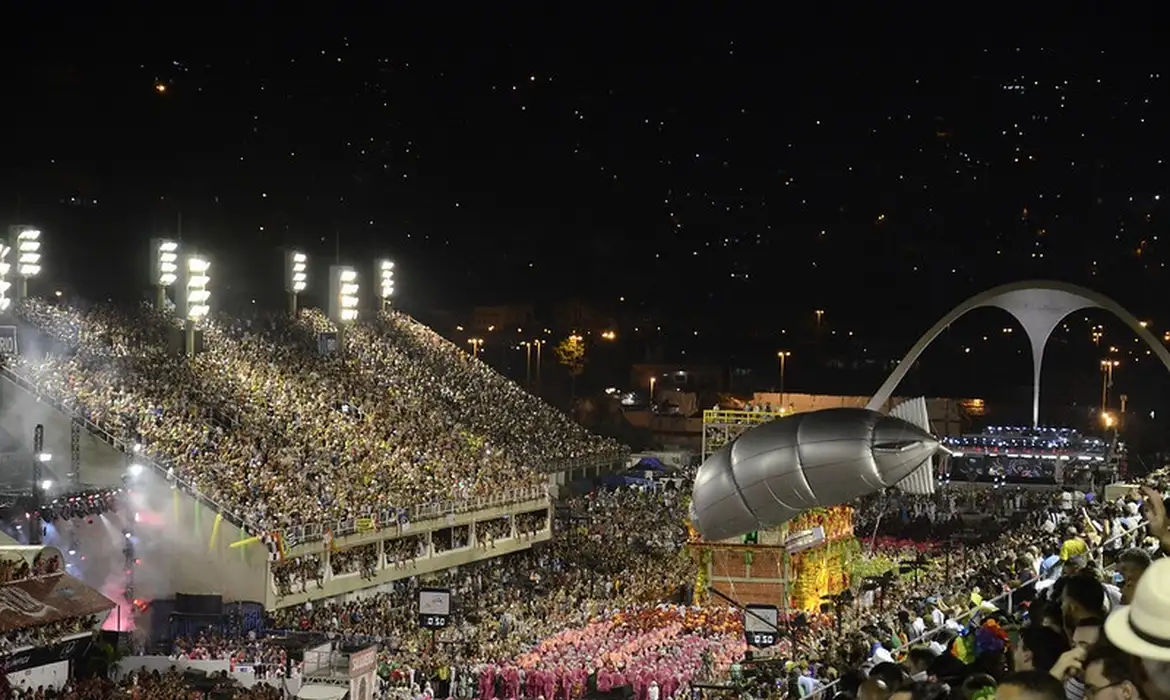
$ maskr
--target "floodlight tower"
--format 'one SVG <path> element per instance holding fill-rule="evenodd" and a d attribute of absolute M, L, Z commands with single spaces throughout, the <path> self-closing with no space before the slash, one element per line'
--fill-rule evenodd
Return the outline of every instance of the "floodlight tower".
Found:
<path fill-rule="evenodd" d="M 346 327 L 355 323 L 358 317 L 359 288 L 357 271 L 348 266 L 334 265 L 330 266 L 329 279 L 330 284 L 329 311 L 330 318 L 338 328 L 338 351 L 344 354 L 344 335 Z"/>
<path fill-rule="evenodd" d="M 194 357 L 196 350 L 196 324 L 210 313 L 210 261 L 204 256 L 191 254 L 186 257 L 182 266 L 183 279 L 179 282 L 177 307 L 184 320 L 185 326 L 185 348 L 188 357 Z"/>
<path fill-rule="evenodd" d="M 378 291 L 378 297 L 380 301 L 380 305 L 383 310 L 390 305 L 394 292 L 394 273 L 395 265 L 393 261 L 383 259 L 376 263 L 376 270 L 380 283 Z"/>
<path fill-rule="evenodd" d="M 152 284 L 157 290 L 155 305 L 157 310 L 164 311 L 166 306 L 167 290 L 178 281 L 179 265 L 179 245 L 176 241 L 154 237 L 151 242 L 151 272 Z"/>
<path fill-rule="evenodd" d="M 5 240 L 0 239 L 0 313 L 6 312 L 9 308 L 11 304 L 11 300 L 10 293 L 12 285 L 10 279 L 11 271 L 11 265 L 10 260 L 12 249 Z"/>
<path fill-rule="evenodd" d="M 10 238 L 17 252 L 17 277 L 16 298 L 20 300 L 27 297 L 27 283 L 29 278 L 39 275 L 41 268 L 40 264 L 41 256 L 41 231 L 35 227 L 25 226 L 10 226 L 9 231 Z"/>
<path fill-rule="evenodd" d="M 289 303 L 290 315 L 295 318 L 297 314 L 298 302 L 298 294 L 304 291 L 307 286 L 307 256 L 303 253 L 290 251 L 286 253 L 285 270 L 285 289 L 289 296 Z"/>

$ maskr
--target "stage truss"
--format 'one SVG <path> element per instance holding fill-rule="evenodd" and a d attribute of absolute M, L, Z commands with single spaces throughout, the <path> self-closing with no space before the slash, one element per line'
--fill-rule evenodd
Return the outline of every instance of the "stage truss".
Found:
<path fill-rule="evenodd" d="M 703 410 L 702 457 L 704 461 L 713 453 L 752 427 L 777 419 L 787 414 L 782 411 L 713 410 Z"/>

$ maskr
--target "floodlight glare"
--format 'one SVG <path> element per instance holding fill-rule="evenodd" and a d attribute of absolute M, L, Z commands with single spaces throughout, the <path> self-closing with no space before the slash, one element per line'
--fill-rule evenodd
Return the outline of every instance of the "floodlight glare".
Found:
<path fill-rule="evenodd" d="M 296 293 L 303 292 L 307 285 L 307 256 L 302 253 L 293 253 L 291 256 L 290 281 L 290 291 Z"/>
<path fill-rule="evenodd" d="M 358 274 L 353 268 L 341 266 L 331 266 L 330 271 L 330 316 L 335 322 L 346 324 L 356 321 L 358 317 L 359 294 L 360 288 L 358 281 Z"/>
<path fill-rule="evenodd" d="M 43 452 L 37 454 L 37 461 L 44 463 L 51 461 L 52 457 L 51 453 Z"/>
<path fill-rule="evenodd" d="M 17 235 L 16 245 L 18 252 L 18 272 L 20 276 L 26 278 L 38 275 L 41 269 L 40 264 L 41 255 L 39 251 L 41 244 L 40 240 L 41 230 L 27 228 L 20 231 Z"/>
<path fill-rule="evenodd" d="M 378 268 L 380 282 L 379 293 L 379 298 L 385 301 L 392 297 L 394 293 L 394 263 L 389 260 L 383 260 L 378 263 Z"/>
<path fill-rule="evenodd" d="M 46 479 L 41 482 L 41 489 L 45 491 L 50 490 L 53 484 L 52 480 Z"/>
<path fill-rule="evenodd" d="M 12 284 L 9 280 L 9 276 L 11 272 L 11 265 L 8 261 L 12 248 L 2 241 L 0 241 L 0 311 L 6 311 L 12 302 L 9 296 Z"/>
<path fill-rule="evenodd" d="M 206 317 L 210 311 L 209 301 L 211 296 L 209 288 L 210 280 L 209 272 L 210 262 L 204 258 L 190 255 L 187 259 L 187 276 L 185 293 L 186 318 L 193 321 Z"/>
<path fill-rule="evenodd" d="M 131 476 L 137 477 L 141 475 L 144 469 L 143 465 L 136 463 L 134 463 L 129 466 L 128 470 Z"/>
<path fill-rule="evenodd" d="M 163 287 L 170 287 L 178 280 L 178 260 L 179 256 L 178 249 L 178 242 L 164 240 L 157 243 L 157 269 L 156 284 Z"/>

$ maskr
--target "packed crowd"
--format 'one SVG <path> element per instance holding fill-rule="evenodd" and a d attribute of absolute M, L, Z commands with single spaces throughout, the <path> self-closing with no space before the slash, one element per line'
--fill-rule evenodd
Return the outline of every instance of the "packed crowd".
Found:
<path fill-rule="evenodd" d="M 0 634 L 0 653 L 5 653 L 18 649 L 29 647 L 41 646 L 52 643 L 70 635 L 91 631 L 97 627 L 99 620 L 91 616 L 59 620 L 43 625 L 16 630 Z"/>
<path fill-rule="evenodd" d="M 264 322 L 212 321 L 205 324 L 203 351 L 191 361 L 172 353 L 178 330 L 173 320 L 144 307 L 127 313 L 108 307 L 76 308 L 30 299 L 19 310 L 24 319 L 53 339 L 44 357 L 14 359 L 14 369 L 44 392 L 81 413 L 114 436 L 135 445 L 258 530 L 277 530 L 298 523 L 311 512 L 320 520 L 339 520 L 427 502 L 440 493 L 457 500 L 543 485 L 540 471 L 568 459 L 618 451 L 616 444 L 588 432 L 425 327 L 393 311 L 349 329 L 346 355 L 322 355 L 318 347 L 318 332 L 332 330 L 321 313 L 306 309 L 298 320 L 270 319 Z"/>
<path fill-rule="evenodd" d="M 412 588 L 341 606 L 321 606 L 285 613 L 282 625 L 340 636 L 366 635 L 384 643 L 390 677 L 419 694 L 495 697 L 573 697 L 582 687 L 600 688 L 617 680 L 630 683 L 638 697 L 649 698 L 651 685 L 662 699 L 688 689 L 672 665 L 657 660 L 654 638 L 671 624 L 651 628 L 635 640 L 604 631 L 626 616 L 664 618 L 702 614 L 679 605 L 695 565 L 679 553 L 685 538 L 682 499 L 675 491 L 622 488 L 576 499 L 558 520 L 557 540 L 543 553 L 530 552 L 463 569 L 448 582 L 459 602 L 458 622 L 440 635 L 433 648 L 415 627 Z M 978 659 L 985 645 L 994 647 L 1001 631 L 1045 606 L 1061 579 L 1094 580 L 1114 606 L 1131 602 L 1142 573 L 1160 544 L 1133 513 L 1163 507 L 1151 488 L 1110 503 L 1057 495 L 1026 496 L 995 515 L 1026 526 L 988 541 L 972 541 L 945 559 L 938 555 L 916 572 L 854 581 L 853 599 L 839 605 L 827 603 L 820 612 L 784 617 L 781 627 L 792 634 L 763 656 L 782 667 L 793 692 L 805 695 L 827 687 L 856 695 L 863 682 L 883 673 L 881 664 L 899 665 L 906 680 L 932 666 L 952 688 L 1004 677 L 1010 662 L 1000 668 Z M 944 491 L 931 502 L 940 517 L 972 505 Z M 712 675 L 722 671 L 744 672 L 736 654 L 706 658 Z M 702 649 L 710 637 L 675 635 L 681 645 Z M 708 677 L 704 664 L 693 667 L 682 661 L 687 679 Z M 885 516 L 896 522 L 908 503 L 891 501 Z M 1115 534 L 1122 535 L 1089 557 L 1090 548 Z M 1119 572 L 1104 578 L 1100 564 L 1116 563 Z M 592 650 L 579 657 L 567 651 L 575 645 Z M 1001 645 L 999 661 L 1012 658 L 1008 645 Z M 1010 601 L 999 595 L 1008 588 L 1017 590 Z M 1170 540 L 1156 521 L 1153 534 Z M 472 689 L 450 680 L 463 677 Z"/>
<path fill-rule="evenodd" d="M 740 615 L 715 606 L 689 606 L 695 564 L 685 553 L 685 495 L 675 490 L 623 487 L 572 498 L 559 509 L 553 543 L 421 579 L 400 580 L 391 590 L 338 604 L 312 603 L 279 612 L 272 626 L 381 645 L 381 674 L 387 686 L 414 697 L 576 699 L 589 692 L 629 685 L 639 700 L 686 697 L 697 682 L 733 679 L 750 695 L 800 697 L 827 692 L 864 700 L 890 700 L 896 692 L 914 693 L 932 683 L 933 692 L 967 700 L 1015 683 L 1008 670 L 1042 666 L 1059 675 L 1067 700 L 1080 700 L 1098 680 L 1097 663 L 1113 684 L 1120 652 L 1102 661 L 1087 629 L 1128 604 L 1141 604 L 1144 589 L 1170 584 L 1145 581 L 1167 565 L 1149 562 L 1159 548 L 1170 548 L 1164 505 L 1158 493 L 1167 474 L 1158 474 L 1147 488 L 1111 503 L 1061 494 L 1021 501 L 1025 526 L 991 541 L 973 541 L 946 558 L 935 556 L 915 572 L 854 580 L 851 599 L 826 603 L 821 611 L 781 617 L 782 642 L 745 663 Z M 276 664 L 282 652 L 262 639 L 235 640 L 209 637 L 178 643 L 174 655 Z M 419 629 L 415 605 L 420 585 L 449 586 L 453 596 L 453 624 L 433 636 Z M 965 506 L 943 491 L 932 501 L 938 513 Z M 1093 548 L 1117 534 L 1119 544 Z M 1010 629 L 1026 625 L 1013 643 Z M 1117 571 L 1107 576 L 1100 569 L 1111 563 Z M 901 512 L 904 502 L 885 516 Z"/>
<path fill-rule="evenodd" d="M 279 700 L 284 697 L 283 691 L 273 686 L 260 684 L 248 689 L 240 687 L 226 677 L 221 676 L 194 687 L 191 680 L 175 670 L 164 673 L 130 673 L 121 683 L 99 678 L 72 680 L 59 690 L 40 688 L 5 688 L 0 685 L 0 696 L 14 700 L 203 700 L 210 697 L 221 697 L 233 700 Z"/>

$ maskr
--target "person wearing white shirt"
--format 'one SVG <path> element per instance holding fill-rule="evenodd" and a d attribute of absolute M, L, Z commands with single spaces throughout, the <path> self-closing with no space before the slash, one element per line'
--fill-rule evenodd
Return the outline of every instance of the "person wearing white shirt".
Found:
<path fill-rule="evenodd" d="M 652 680 L 647 690 L 647 700 L 660 700 L 660 689 L 656 681 Z"/>

